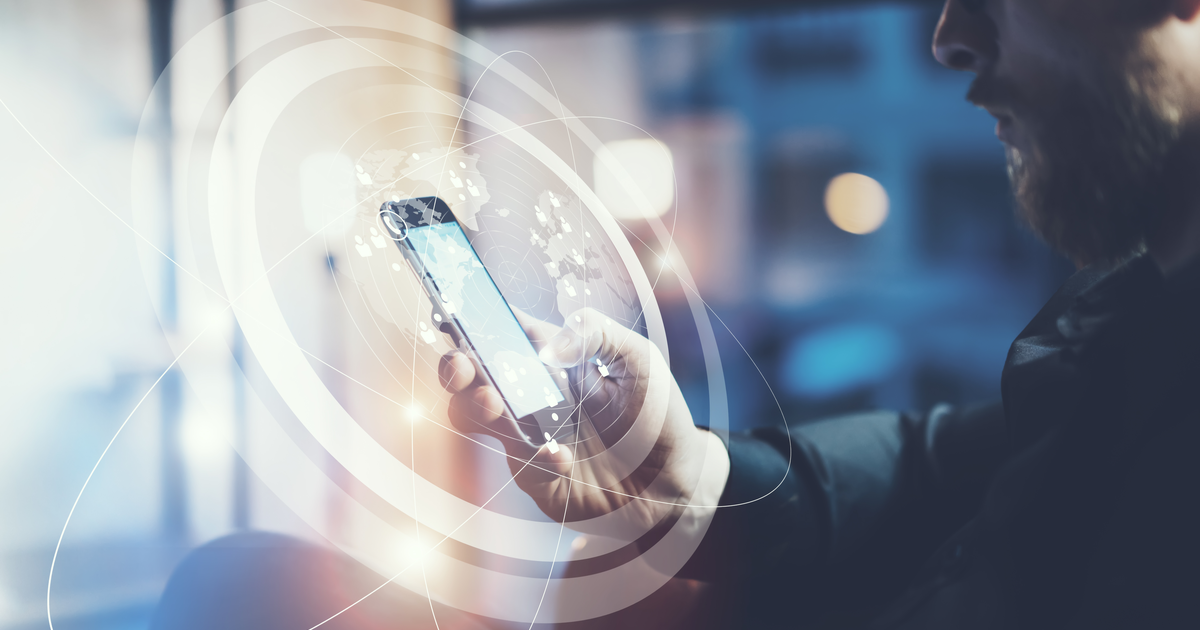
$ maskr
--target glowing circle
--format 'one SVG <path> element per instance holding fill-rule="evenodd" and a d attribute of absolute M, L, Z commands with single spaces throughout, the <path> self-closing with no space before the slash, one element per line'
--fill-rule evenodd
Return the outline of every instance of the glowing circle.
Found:
<path fill-rule="evenodd" d="M 833 178 L 827 186 L 825 197 L 826 212 L 832 222 L 839 228 L 850 233 L 862 235 L 872 233 L 881 227 L 886 220 L 889 212 L 889 199 L 886 191 L 880 183 L 867 176 L 854 173 L 846 173 Z"/>
<path fill-rule="evenodd" d="M 423 528 L 433 541 L 447 539 L 521 561 L 554 562 L 559 547 L 543 543 L 563 533 L 564 523 L 510 516 L 471 504 L 440 488 L 368 436 L 300 354 L 266 274 L 258 224 L 249 210 L 273 178 L 256 176 L 258 165 L 268 165 L 275 121 L 317 82 L 365 68 L 409 71 L 342 36 L 280 50 L 272 45 L 279 37 L 320 26 L 369 28 L 422 40 L 453 64 L 468 61 L 523 89 L 531 101 L 557 117 L 572 118 L 551 93 L 496 55 L 436 23 L 374 2 L 351 0 L 341 3 L 294 0 L 286 6 L 261 2 L 237 9 L 237 18 L 246 39 L 230 65 L 267 47 L 273 56 L 247 78 L 215 133 L 179 134 L 177 151 L 198 157 L 176 192 L 189 216 L 180 223 L 180 241 L 216 260 L 202 282 L 254 305 L 252 318 L 233 310 L 246 333 L 247 345 L 304 429 L 350 474 L 395 509 L 416 519 L 418 497 Z M 680 527 L 671 528 L 660 543 L 643 552 L 659 571 L 647 572 L 634 561 L 581 577 L 531 577 L 464 564 L 428 546 L 406 544 L 397 527 L 379 518 L 335 485 L 289 440 L 271 415 L 253 416 L 254 431 L 285 445 L 268 458 L 250 449 L 238 452 L 286 506 L 306 506 L 316 489 L 349 499 L 342 503 L 355 524 L 353 537 L 323 530 L 320 514 L 301 517 L 338 549 L 373 547 L 369 562 L 384 584 L 394 581 L 441 604 L 486 617 L 521 623 L 566 623 L 595 618 L 625 609 L 658 590 L 692 552 L 700 539 Z M 529 132 L 458 93 L 423 84 L 394 86 L 398 93 L 415 104 L 434 103 L 435 116 L 447 111 L 490 132 L 499 133 L 542 168 L 562 192 L 548 195 L 616 238 L 621 231 L 577 172 Z M 385 193 L 398 202 L 383 177 L 357 178 L 353 162 L 326 154 L 306 165 L 315 172 L 303 194 L 310 233 L 326 237 L 361 217 L 354 201 L 369 193 L 377 204 Z M 161 210 L 156 195 L 155 113 L 172 72 L 193 68 L 224 40 L 227 24 L 217 20 L 184 45 L 156 85 L 139 126 L 132 179 L 134 225 L 151 230 Z M 660 243 L 670 242 L 669 228 L 655 218 L 670 209 L 674 198 L 669 152 L 655 141 L 632 141 L 659 151 L 647 170 L 627 162 L 616 183 L 637 200 L 632 206 Z M 625 239 L 615 239 L 614 254 L 628 270 L 644 315 L 645 335 L 665 351 L 667 346 L 651 285 Z M 186 346 L 171 345 L 184 372 L 205 399 L 222 400 L 223 393 L 192 355 L 226 357 L 224 339 L 199 337 L 204 349 L 184 356 Z M 199 112 L 212 97 L 227 98 L 226 68 L 218 66 L 190 76 L 195 86 L 180 104 Z M 432 401 L 427 407 L 399 405 L 402 411 L 436 430 L 455 433 Z M 615 462 L 640 462 L 654 439 L 625 440 L 613 449 Z M 482 597 L 462 584 L 480 584 L 505 595 L 538 591 L 557 604 L 542 610 L 538 598 Z M 604 155 L 606 146 L 581 124 L 570 129 L 589 151 Z M 688 297 L 702 339 L 714 336 L 698 298 Z M 247 122 L 233 152 L 215 144 L 235 123 Z M 586 541 L 586 557 L 601 557 L 616 547 L 602 536 Z M 410 158 L 439 168 L 446 153 L 427 148 L 428 158 L 411 152 Z M 724 387 L 710 389 L 710 410 L 726 409 Z M 441 569 L 430 574 L 404 570 L 414 562 L 423 568 L 430 553 Z M 160 268 L 158 253 L 139 243 L 142 264 Z M 619 513 L 591 520 L 598 528 L 623 527 Z M 704 353 L 710 377 L 721 372 L 719 356 Z M 350 242 L 384 249 L 364 233 Z M 727 426 L 727 414 L 714 411 L 709 424 Z M 368 263 L 396 269 L 383 255 L 375 255 Z M 225 180 L 231 171 L 245 174 L 236 188 Z M 224 228 L 193 233 L 190 226 L 211 224 Z M 151 298 L 161 318 L 165 309 L 156 292 Z M 195 442 L 204 442 L 204 433 L 193 426 Z M 687 268 L 681 264 L 677 272 L 688 282 Z M 235 170 L 235 164 L 254 165 L 251 170 Z M 397 233 L 385 222 L 383 232 Z"/>
<path fill-rule="evenodd" d="M 670 149 L 662 142 L 652 139 L 634 139 L 605 143 L 597 155 L 597 159 L 594 163 L 594 187 L 597 195 L 612 215 L 619 219 L 645 219 L 663 216 L 669 211 L 674 201 L 675 187 L 672 155 Z"/>

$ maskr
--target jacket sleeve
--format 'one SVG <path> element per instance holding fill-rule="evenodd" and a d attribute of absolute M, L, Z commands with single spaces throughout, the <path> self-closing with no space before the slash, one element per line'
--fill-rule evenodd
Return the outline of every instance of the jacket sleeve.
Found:
<path fill-rule="evenodd" d="M 812 612 L 833 607 L 861 608 L 898 590 L 944 538 L 964 524 L 977 509 L 990 475 L 1009 454 L 1003 411 L 998 403 L 966 408 L 939 406 L 926 414 L 866 413 L 795 426 L 755 430 L 749 434 L 729 434 L 730 475 L 719 508 L 699 548 L 678 576 L 733 585 L 751 595 L 749 606 L 761 607 L 783 601 L 795 609 L 798 593 Z"/>

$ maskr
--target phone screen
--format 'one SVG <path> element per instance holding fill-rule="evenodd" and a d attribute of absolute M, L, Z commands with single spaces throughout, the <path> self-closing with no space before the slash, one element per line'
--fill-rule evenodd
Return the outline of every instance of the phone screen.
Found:
<path fill-rule="evenodd" d="M 457 320 L 472 347 L 517 418 L 561 404 L 565 399 L 488 272 L 457 222 L 447 222 L 407 228 L 407 240 L 439 292 L 443 312 Z"/>

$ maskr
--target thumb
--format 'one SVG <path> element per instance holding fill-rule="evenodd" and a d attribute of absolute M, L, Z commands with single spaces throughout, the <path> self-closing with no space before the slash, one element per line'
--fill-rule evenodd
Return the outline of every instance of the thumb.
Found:
<path fill-rule="evenodd" d="M 611 318 L 593 309 L 589 308 L 578 311 L 567 317 L 564 327 L 541 348 L 539 358 L 549 366 L 561 368 L 572 367 L 597 358 L 604 363 L 611 363 L 615 358 L 638 352 L 646 341 L 643 337 L 616 323 Z"/>
<path fill-rule="evenodd" d="M 557 368 L 564 368 L 576 366 L 588 359 L 587 352 L 587 346 L 591 345 L 579 335 L 569 328 L 564 327 L 558 334 L 549 339 L 539 352 L 539 357 L 542 362 L 549 366 Z"/>
<path fill-rule="evenodd" d="M 560 327 L 540 320 L 517 308 L 509 306 L 513 313 L 529 339 L 534 345 L 536 349 L 540 350 L 544 348 L 550 339 L 560 332 Z"/>

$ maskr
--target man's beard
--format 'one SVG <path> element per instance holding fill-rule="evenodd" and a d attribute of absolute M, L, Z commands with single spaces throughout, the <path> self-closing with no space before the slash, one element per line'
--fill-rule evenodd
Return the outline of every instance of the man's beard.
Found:
<path fill-rule="evenodd" d="M 1180 135 L 1180 118 L 1159 99 L 1155 72 L 1144 65 L 1140 70 L 1124 70 L 1105 80 L 1062 84 L 1055 107 L 1030 128 L 1030 151 L 1007 148 L 1009 175 L 1021 219 L 1046 243 L 1081 266 L 1096 263 L 1113 263 L 1141 251 L 1166 206 L 1166 166 Z"/>

